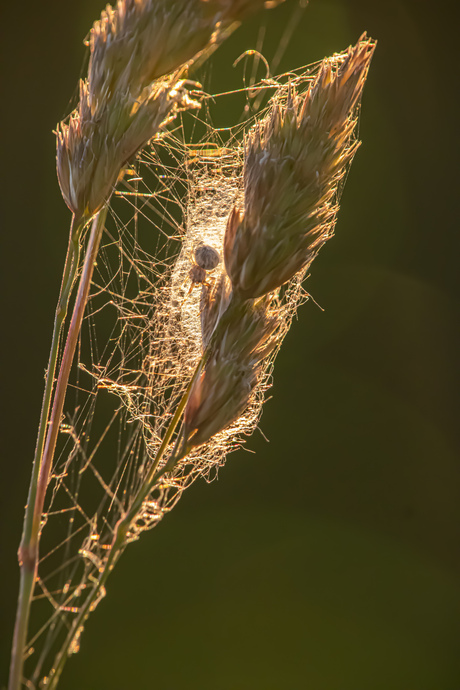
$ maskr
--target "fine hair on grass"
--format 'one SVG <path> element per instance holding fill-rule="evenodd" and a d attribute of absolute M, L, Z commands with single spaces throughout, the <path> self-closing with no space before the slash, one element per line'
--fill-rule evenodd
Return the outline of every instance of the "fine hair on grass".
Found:
<path fill-rule="evenodd" d="M 212 125 L 212 98 L 189 76 L 242 20 L 257 10 L 279 4 L 253 0 L 119 0 L 114 8 L 108 5 L 90 32 L 88 76 L 80 82 L 78 107 L 57 128 L 57 173 L 63 197 L 73 216 L 55 320 L 40 423 L 19 555 L 21 578 L 8 689 L 57 687 L 68 655 L 77 652 L 86 621 L 106 592 L 107 579 L 128 544 L 157 524 L 198 476 L 211 481 L 229 452 L 241 446 L 257 426 L 279 348 L 299 305 L 309 298 L 301 283 L 322 245 L 333 236 L 344 180 L 359 143 L 356 132 L 362 92 L 376 43 L 363 34 L 355 46 L 311 66 L 251 84 L 252 99 L 259 104 L 239 123 L 218 131 Z"/>

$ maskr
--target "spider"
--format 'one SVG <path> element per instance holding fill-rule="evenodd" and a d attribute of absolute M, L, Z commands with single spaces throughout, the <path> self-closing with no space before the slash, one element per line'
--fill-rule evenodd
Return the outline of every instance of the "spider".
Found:
<path fill-rule="evenodd" d="M 189 294 L 195 285 L 201 284 L 208 285 L 206 281 L 207 272 L 211 271 L 217 267 L 221 260 L 219 253 L 212 247 L 201 242 L 200 242 L 195 249 L 194 254 L 194 262 L 190 270 L 189 275 L 191 283 Z"/>

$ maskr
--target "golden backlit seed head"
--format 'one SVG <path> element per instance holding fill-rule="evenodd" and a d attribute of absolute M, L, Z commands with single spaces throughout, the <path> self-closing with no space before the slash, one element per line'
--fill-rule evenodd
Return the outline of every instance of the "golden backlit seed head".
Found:
<path fill-rule="evenodd" d="M 338 209 L 338 190 L 359 143 L 355 138 L 358 108 L 375 43 L 363 36 L 358 44 L 346 53 L 323 61 L 317 77 L 304 94 L 298 94 L 293 84 L 288 83 L 283 93 L 277 95 L 270 106 L 267 116 L 253 127 L 245 141 L 245 192 L 244 211 L 235 209 L 229 218 L 224 244 L 225 265 L 235 293 L 246 299 L 259 297 L 279 287 L 311 263 L 322 245 L 332 236 Z"/>
<path fill-rule="evenodd" d="M 203 370 L 194 385 L 184 414 L 184 445 L 186 449 L 203 444 L 216 434 L 223 430 L 242 414 L 248 405 L 253 391 L 259 382 L 264 360 L 277 345 L 276 331 L 280 324 L 270 307 L 270 300 L 265 299 L 255 303 L 249 301 L 242 303 L 232 302 L 216 327 L 210 346 L 210 353 Z"/>
<path fill-rule="evenodd" d="M 159 130 L 170 115 L 178 109 L 200 106 L 189 99 L 181 84 L 171 80 L 165 80 L 152 86 L 145 100 L 133 110 L 133 101 L 129 93 L 116 95 L 110 102 L 110 106 L 101 111 L 96 119 L 91 112 L 88 83 L 81 81 L 79 108 L 70 115 L 68 122 L 62 122 L 57 129 L 57 174 L 64 200 L 76 216 L 89 218 L 99 211 L 111 196 L 122 169 Z"/>
<path fill-rule="evenodd" d="M 189 65 L 217 40 L 219 33 L 224 35 L 226 28 L 263 6 L 263 0 L 119 0 L 115 7 L 108 5 L 92 28 L 89 41 L 90 55 L 88 79 L 82 82 L 79 106 L 66 122 L 59 124 L 57 132 L 57 170 L 63 197 L 74 215 L 91 217 L 108 201 L 122 169 L 153 136 L 177 108 L 197 107 L 197 103 L 187 98 L 180 75 Z"/>

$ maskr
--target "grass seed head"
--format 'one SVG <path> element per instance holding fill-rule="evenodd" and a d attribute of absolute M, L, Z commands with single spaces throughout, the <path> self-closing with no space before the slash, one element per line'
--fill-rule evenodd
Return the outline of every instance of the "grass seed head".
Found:
<path fill-rule="evenodd" d="M 242 20 L 247 16 L 267 5 L 263 0 L 118 0 L 115 9 L 108 5 L 92 28 L 89 41 L 91 53 L 89 72 L 89 81 L 91 85 L 92 108 L 97 107 L 98 98 L 108 99 L 119 90 L 138 94 L 153 81 L 180 68 L 188 66 L 212 43 L 216 41 L 220 33 L 229 25 Z"/>
<path fill-rule="evenodd" d="M 88 79 L 81 83 L 79 107 L 57 128 L 57 171 L 63 197 L 74 214 L 79 217 L 90 217 L 99 211 L 109 198 L 122 169 L 152 137 L 177 108 L 197 107 L 197 103 L 187 97 L 180 76 L 186 68 L 222 35 L 228 27 L 264 5 L 263 0 L 119 0 L 114 8 L 108 5 L 92 28 L 89 41 L 90 53 Z"/>
<path fill-rule="evenodd" d="M 354 137 L 360 101 L 375 43 L 363 36 L 358 44 L 346 53 L 323 61 L 317 77 L 304 94 L 298 94 L 294 85 L 288 84 L 283 93 L 275 97 L 264 120 L 253 127 L 246 140 L 245 161 L 245 192 L 244 213 L 235 208 L 229 219 L 224 244 L 225 264 L 235 293 L 246 299 L 259 297 L 279 287 L 312 262 L 320 248 L 333 233 L 338 207 L 338 190 L 359 143 Z"/>
<path fill-rule="evenodd" d="M 57 172 L 63 198 L 76 217 L 91 217 L 100 210 L 110 196 L 123 168 L 158 131 L 172 114 L 179 109 L 200 106 L 189 98 L 181 83 L 170 77 L 152 85 L 141 101 L 135 101 L 128 92 L 118 92 L 106 107 L 98 109 L 97 116 L 92 113 L 88 82 L 81 82 L 79 107 L 71 114 L 67 122 L 62 122 L 57 129 Z"/>
<path fill-rule="evenodd" d="M 213 436 L 227 427 L 243 413 L 259 380 L 265 358 L 273 351 L 277 343 L 276 331 L 279 325 L 276 315 L 270 308 L 270 300 L 266 298 L 256 303 L 249 301 L 231 304 L 217 325 L 211 346 L 211 351 L 204 368 L 194 385 L 184 414 L 184 443 L 187 450 L 207 442 Z"/>
<path fill-rule="evenodd" d="M 93 112 L 119 92 L 129 92 L 135 98 L 155 80 L 184 66 L 203 50 L 212 38 L 221 14 L 212 4 L 197 0 L 119 0 L 114 10 L 109 4 L 91 30 L 90 43 L 91 54 L 89 72 L 91 107 Z"/>

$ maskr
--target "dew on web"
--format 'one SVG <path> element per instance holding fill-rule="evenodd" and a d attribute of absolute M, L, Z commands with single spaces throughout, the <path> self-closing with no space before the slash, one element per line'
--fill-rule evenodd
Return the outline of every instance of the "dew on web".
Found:
<path fill-rule="evenodd" d="M 34 631 L 28 643 L 34 667 L 29 682 L 35 688 L 48 676 L 60 644 L 99 581 L 110 553 L 117 522 L 131 506 L 134 496 L 145 481 L 174 413 L 221 313 L 225 310 L 231 289 L 223 258 L 224 233 L 232 207 L 244 205 L 243 163 L 244 153 L 243 136 L 254 120 L 254 115 L 236 127 L 218 131 L 192 113 L 184 113 L 172 129 L 154 142 L 125 173 L 112 200 L 111 212 L 97 264 L 66 403 L 44 519 L 38 579 L 33 610 Z M 287 285 L 272 295 L 268 315 L 277 317 L 277 347 L 268 358 L 246 411 L 229 427 L 195 449 L 171 472 L 164 475 L 143 503 L 126 537 L 125 546 L 156 525 L 173 508 L 184 490 L 199 476 L 212 480 L 228 453 L 241 445 L 258 424 L 265 392 L 270 384 L 274 358 L 299 304 L 307 298 L 300 273 Z M 305 91 L 315 72 L 303 69 L 276 80 L 272 78 L 251 85 L 251 89 L 286 102 L 289 81 Z M 221 260 L 207 272 L 206 280 L 191 287 L 190 272 L 196 262 L 196 249 L 200 244 L 212 248 Z M 206 127 L 203 138 L 188 144 L 184 135 L 186 118 Z M 203 313 L 209 314 L 215 292 L 219 291 L 219 311 L 204 326 Z M 88 614 L 106 594 L 101 586 Z M 81 625 L 69 651 L 78 651 Z"/>

